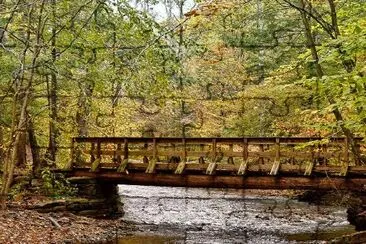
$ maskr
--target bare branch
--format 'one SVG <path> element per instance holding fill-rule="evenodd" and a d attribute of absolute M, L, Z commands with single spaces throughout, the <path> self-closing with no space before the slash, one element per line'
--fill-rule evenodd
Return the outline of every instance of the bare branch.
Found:
<path fill-rule="evenodd" d="M 305 14 L 315 20 L 318 24 L 322 26 L 322 27 L 329 35 L 332 39 L 336 39 L 336 37 L 333 32 L 333 26 L 326 22 L 316 10 L 312 8 L 311 9 L 310 11 L 305 8 L 306 7 L 301 7 L 294 4 L 289 0 L 276 0 L 277 2 L 279 1 L 283 1 L 293 8 L 299 11 L 300 12 Z"/>
<path fill-rule="evenodd" d="M 11 12 L 11 14 L 6 23 L 4 27 L 5 28 L 0 27 L 0 43 L 3 43 L 3 39 L 5 35 L 6 30 L 7 32 L 8 27 L 12 20 L 19 5 L 20 1 L 21 0 L 18 0 L 14 7 L 10 12 Z"/>

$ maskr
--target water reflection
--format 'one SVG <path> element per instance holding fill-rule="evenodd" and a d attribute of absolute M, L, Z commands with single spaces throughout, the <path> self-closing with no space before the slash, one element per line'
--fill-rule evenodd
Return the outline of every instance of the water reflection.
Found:
<path fill-rule="evenodd" d="M 299 240 L 303 241 L 328 239 L 339 234 L 353 232 L 346 219 L 346 210 L 340 207 L 320 206 L 311 205 L 281 196 L 267 196 L 263 194 L 256 194 L 245 190 L 221 189 L 176 188 L 164 187 L 136 186 L 120 185 L 120 192 L 125 212 L 124 220 L 136 223 L 140 228 L 142 236 L 154 236 L 159 235 L 170 236 L 188 243 L 288 243 L 294 240 Z M 323 234 L 331 232 L 331 235 Z"/>

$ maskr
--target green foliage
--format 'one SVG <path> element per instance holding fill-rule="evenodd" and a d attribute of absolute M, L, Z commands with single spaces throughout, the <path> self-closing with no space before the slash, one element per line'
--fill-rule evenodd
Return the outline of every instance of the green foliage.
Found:
<path fill-rule="evenodd" d="M 58 174 L 51 172 L 49 168 L 43 168 L 43 169 L 41 173 L 42 185 L 42 189 L 45 194 L 55 198 L 58 198 L 68 196 L 72 196 L 76 194 L 77 193 L 77 189 L 71 185 L 70 184 L 67 179 L 65 179 L 63 174 Z"/>
<path fill-rule="evenodd" d="M 33 77 L 30 100 L 27 109 L 28 116 L 33 120 L 38 144 L 42 147 L 49 146 L 51 124 L 57 128 L 56 139 L 58 146 L 68 147 L 71 136 L 141 136 L 150 129 L 158 136 L 181 136 L 184 130 L 187 136 L 294 136 L 341 135 L 340 126 L 332 114 L 336 107 L 340 110 L 344 118 L 343 124 L 357 135 L 365 136 L 366 132 L 366 72 L 365 63 L 366 38 L 365 4 L 363 0 L 349 1 L 335 1 L 339 33 L 336 38 L 331 36 L 318 21 L 308 16 L 311 31 L 324 75 L 318 78 L 315 67 L 316 63 L 308 44 L 301 12 L 289 4 L 299 1 L 246 1 L 242 0 L 200 1 L 196 8 L 188 12 L 182 20 L 179 15 L 161 20 L 155 19 L 145 7 L 169 2 L 176 9 L 170 13 L 175 14 L 179 4 L 188 1 L 139 1 L 139 9 L 132 6 L 129 1 L 94 1 L 44 1 L 44 8 L 41 12 L 42 1 L 36 1 L 31 9 L 16 5 L 16 1 L 8 1 L 0 8 L 8 13 L 0 16 L 0 24 L 2 28 L 10 21 L 0 49 L 0 122 L 4 132 L 4 141 L 10 141 L 12 124 L 17 122 L 15 108 L 19 108 L 21 103 L 13 103 L 14 98 L 22 99 L 26 81 Z M 312 3 L 312 7 L 328 24 L 332 24 L 328 1 L 303 1 Z M 45 191 L 61 188 L 49 171 L 45 170 Z M 69 152 L 60 148 L 57 153 L 57 165 L 61 167 L 68 160 Z M 52 115 L 51 97 L 52 89 L 56 89 L 56 116 Z M 34 68 L 32 63 L 35 51 L 40 50 Z M 30 30 L 28 43 L 24 41 L 27 36 L 26 30 Z M 345 69 L 346 64 L 354 65 L 350 70 Z M 8 18 L 15 7 L 13 19 Z M 56 86 L 52 88 L 52 81 L 55 77 Z M 18 77 L 23 66 L 25 71 Z"/>

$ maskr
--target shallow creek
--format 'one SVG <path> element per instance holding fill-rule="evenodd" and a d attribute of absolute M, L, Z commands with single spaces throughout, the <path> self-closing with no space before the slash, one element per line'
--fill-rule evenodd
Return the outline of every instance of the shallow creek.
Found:
<path fill-rule="evenodd" d="M 268 196 L 262 192 L 257 192 L 242 190 L 220 189 L 182 188 L 120 185 L 119 189 L 125 212 L 124 220 L 133 223 L 138 227 L 138 231 L 130 236 L 120 239 L 120 243 L 263 243 L 320 243 L 342 235 L 354 232 L 354 228 L 348 224 L 346 213 L 346 209 L 341 207 L 312 205 L 282 196 Z"/>

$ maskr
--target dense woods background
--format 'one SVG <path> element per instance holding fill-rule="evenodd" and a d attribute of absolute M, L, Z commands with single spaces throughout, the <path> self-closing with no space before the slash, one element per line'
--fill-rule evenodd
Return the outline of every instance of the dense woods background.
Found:
<path fill-rule="evenodd" d="M 116 0 L 87 0 L 79 1 L 57 0 L 0 0 L 0 154 L 3 171 L 2 195 L 8 191 L 15 168 L 30 167 L 35 175 L 44 166 L 63 165 L 68 159 L 68 148 L 71 136 L 181 136 L 185 137 L 216 136 L 346 136 L 350 143 L 350 149 L 354 154 L 358 153 L 352 139 L 356 136 L 366 136 L 366 4 L 364 0 L 230 0 L 195 1 L 191 0 L 132 1 Z"/>

